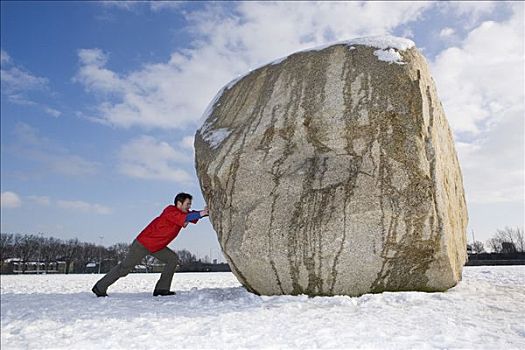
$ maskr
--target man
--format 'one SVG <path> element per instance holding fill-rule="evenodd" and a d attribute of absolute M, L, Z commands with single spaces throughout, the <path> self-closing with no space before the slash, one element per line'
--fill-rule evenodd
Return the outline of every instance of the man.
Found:
<path fill-rule="evenodd" d="M 92 292 L 99 297 L 106 297 L 108 287 L 114 283 L 120 278 L 125 276 L 147 255 L 151 255 L 165 263 L 167 263 L 154 289 L 153 296 L 160 296 L 173 295 L 176 293 L 170 290 L 171 283 L 176 268 L 178 259 L 176 254 L 166 246 L 176 238 L 182 228 L 187 226 L 189 222 L 196 224 L 200 218 L 208 216 L 208 211 L 207 207 L 201 211 L 189 211 L 192 203 L 192 195 L 185 193 L 178 193 L 174 200 L 174 205 L 170 205 L 164 209 L 160 216 L 154 219 L 137 237 L 133 242 L 127 255 L 124 260 L 112 269 L 92 287 Z"/>

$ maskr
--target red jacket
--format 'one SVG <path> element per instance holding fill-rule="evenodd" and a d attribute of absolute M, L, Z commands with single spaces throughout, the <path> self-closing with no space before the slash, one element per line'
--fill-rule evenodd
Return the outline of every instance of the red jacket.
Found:
<path fill-rule="evenodd" d="M 186 217 L 188 213 L 185 213 L 173 205 L 170 205 L 164 209 L 160 216 L 156 218 L 137 236 L 137 240 L 152 253 L 159 251 L 166 247 L 172 240 L 176 238 L 186 221 Z M 199 220 L 193 220 L 192 223 L 195 223 Z"/>

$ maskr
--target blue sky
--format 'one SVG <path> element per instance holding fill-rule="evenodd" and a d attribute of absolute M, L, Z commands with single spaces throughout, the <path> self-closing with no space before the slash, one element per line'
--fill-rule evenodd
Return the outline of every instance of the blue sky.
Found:
<path fill-rule="evenodd" d="M 251 69 L 295 51 L 360 36 L 390 34 L 412 38 L 427 58 L 454 135 L 464 178 L 469 214 L 469 240 L 473 229 L 478 240 L 486 241 L 498 227 L 524 225 L 524 171 L 524 82 L 524 6 L 518 2 L 373 2 L 369 3 L 259 2 L 214 3 L 200 2 L 4 2 L 1 6 L 2 89 L 1 100 L 1 187 L 2 195 L 1 232 L 39 233 L 66 239 L 77 237 L 83 241 L 100 242 L 99 236 L 104 236 L 103 243 L 128 242 L 182 190 L 194 194 L 194 209 L 204 206 L 193 164 L 193 135 L 202 122 L 201 115 L 217 91 L 230 80 Z M 183 231 L 170 247 L 222 259 L 216 236 L 207 219 Z"/>

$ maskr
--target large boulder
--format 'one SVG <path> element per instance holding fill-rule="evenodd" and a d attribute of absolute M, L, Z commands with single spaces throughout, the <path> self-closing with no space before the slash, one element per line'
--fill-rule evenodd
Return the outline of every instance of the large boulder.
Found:
<path fill-rule="evenodd" d="M 202 191 L 211 213 L 210 218 L 225 256 L 235 275 L 247 289 L 257 294 L 358 295 L 371 292 L 392 291 L 443 291 L 458 284 L 466 258 L 466 228 L 468 219 L 461 173 L 451 131 L 446 119 L 425 59 L 410 40 L 392 37 L 369 37 L 297 53 L 252 71 L 227 85 L 214 99 L 205 115 L 206 120 L 195 136 L 196 169 Z"/>

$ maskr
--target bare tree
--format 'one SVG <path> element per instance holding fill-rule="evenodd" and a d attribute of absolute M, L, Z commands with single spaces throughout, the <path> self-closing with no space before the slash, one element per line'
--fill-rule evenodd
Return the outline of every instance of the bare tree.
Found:
<path fill-rule="evenodd" d="M 118 264 L 119 262 L 123 261 L 129 250 L 130 245 L 126 243 L 117 243 L 109 248 L 110 253 L 113 259 L 114 258 L 115 259 Z"/>
<path fill-rule="evenodd" d="M 475 241 L 472 245 L 472 252 L 475 254 L 477 254 L 485 252 L 484 246 L 482 242 L 478 241 Z"/>
<path fill-rule="evenodd" d="M 99 258 L 99 247 L 92 243 L 83 243 L 82 246 L 79 258 L 85 263 L 97 261 Z"/>
<path fill-rule="evenodd" d="M 16 235 L 15 238 L 16 245 L 15 246 L 15 251 L 18 256 L 24 263 L 28 262 L 37 258 L 38 248 L 38 237 L 34 235 Z M 26 265 L 24 264 L 22 266 L 22 271 L 26 271 Z"/>
<path fill-rule="evenodd" d="M 142 259 L 141 264 L 145 266 L 148 272 L 151 271 L 153 265 L 159 262 L 158 261 L 154 256 L 148 255 Z"/>
<path fill-rule="evenodd" d="M 14 258 L 14 234 L 2 233 L 0 235 L 0 258 L 3 262 L 6 259 L 10 258 Z"/>
<path fill-rule="evenodd" d="M 496 234 L 496 238 L 497 238 L 502 242 L 512 243 L 515 247 L 517 252 L 523 252 L 525 244 L 523 234 L 523 230 L 518 227 L 514 228 L 506 227 L 502 230 L 497 230 Z"/>
<path fill-rule="evenodd" d="M 496 238 L 492 238 L 486 241 L 487 245 L 492 252 L 497 253 L 501 253 L 502 248 L 500 242 Z"/>
<path fill-rule="evenodd" d="M 66 263 L 66 273 L 82 273 L 86 272 L 86 265 L 90 262 L 98 262 L 101 257 L 107 262 L 113 264 L 123 261 L 129 250 L 130 245 L 126 243 L 118 243 L 108 248 L 91 243 L 81 242 L 77 239 L 71 239 L 66 241 L 52 237 L 46 233 L 46 236 L 14 234 L 2 233 L 0 237 L 1 256 L 2 260 L 9 258 L 20 258 L 23 263 L 35 260 L 40 258 L 48 268 L 50 263 L 61 260 Z M 180 265 L 191 264 L 197 260 L 195 255 L 185 249 L 176 251 Z M 153 265 L 161 262 L 151 256 L 147 256 L 141 263 L 150 271 Z M 23 264 L 21 268 L 25 271 L 27 265 Z"/>
<path fill-rule="evenodd" d="M 176 253 L 178 257 L 180 266 L 181 265 L 185 265 L 190 264 L 196 261 L 196 256 L 187 250 L 183 249 L 184 250 L 177 250 Z"/>
<path fill-rule="evenodd" d="M 507 243 L 512 244 L 515 248 L 517 252 L 525 252 L 525 242 L 523 233 L 523 229 L 518 227 L 514 228 L 506 227 L 503 229 L 498 229 L 492 238 L 487 242 L 492 251 L 499 253 L 503 252 L 503 243 Z"/>
<path fill-rule="evenodd" d="M 86 272 L 86 265 L 91 262 L 98 261 L 98 257 L 99 255 L 97 247 L 92 243 L 81 242 L 79 246 L 75 259 L 75 261 L 79 263 L 74 265 L 74 272 L 79 272 L 81 273 Z"/>
<path fill-rule="evenodd" d="M 103 261 L 108 258 L 108 253 L 107 249 L 103 246 L 101 245 L 97 245 L 95 248 L 97 252 L 98 256 L 99 263 L 102 264 Z"/>
<path fill-rule="evenodd" d="M 66 242 L 60 245 L 60 253 L 61 257 L 66 263 L 66 275 L 71 271 L 71 263 L 78 259 L 78 255 L 80 251 L 80 244 L 78 239 L 71 239 Z"/>
<path fill-rule="evenodd" d="M 42 239 L 40 249 L 40 253 L 43 260 L 47 269 L 50 263 L 55 261 L 58 259 L 60 252 L 60 246 L 62 243 L 62 241 L 53 237 Z"/>

